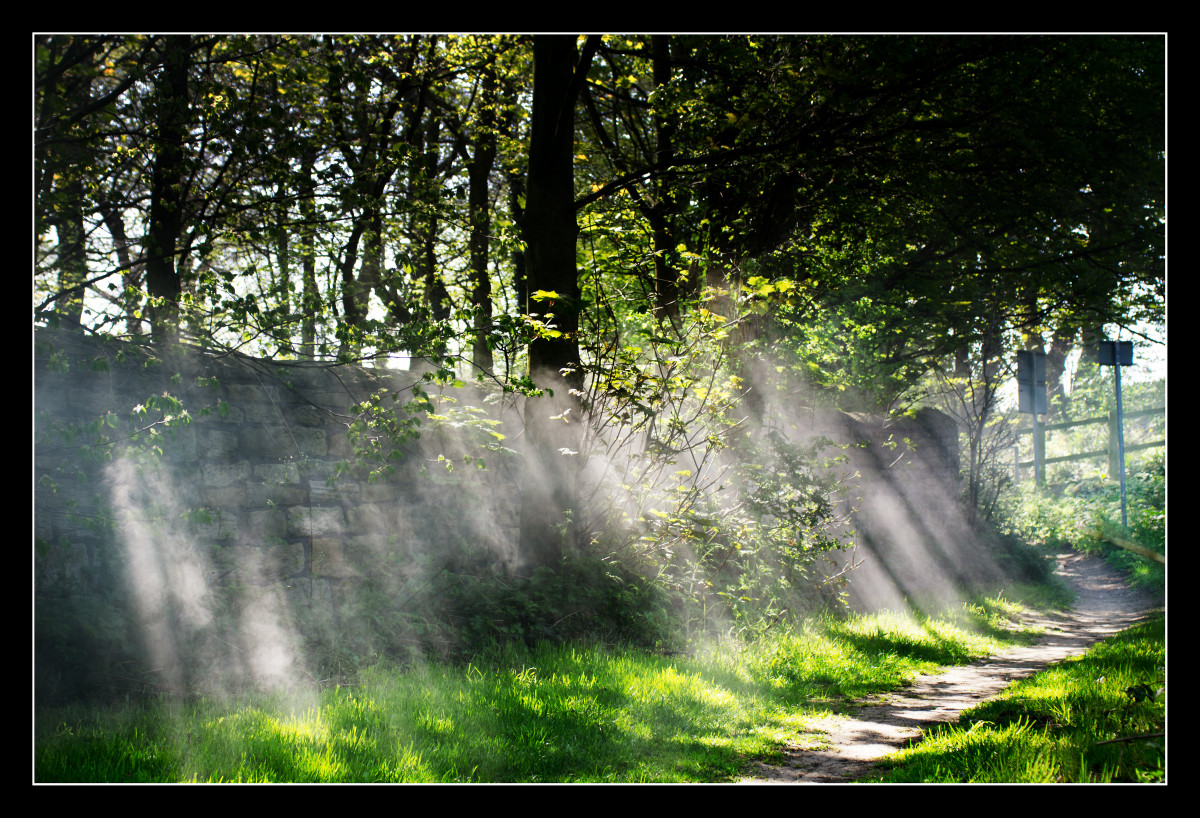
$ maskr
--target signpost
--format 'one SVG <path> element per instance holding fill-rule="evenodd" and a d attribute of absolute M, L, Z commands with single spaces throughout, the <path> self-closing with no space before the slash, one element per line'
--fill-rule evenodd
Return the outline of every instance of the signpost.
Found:
<path fill-rule="evenodd" d="M 1045 485 L 1045 436 L 1039 425 L 1038 415 L 1047 413 L 1047 397 L 1045 369 L 1045 353 L 1037 351 L 1022 351 L 1017 353 L 1017 374 L 1019 411 L 1023 413 L 1031 413 L 1033 417 L 1033 428 L 1035 479 L 1038 485 Z"/>
<path fill-rule="evenodd" d="M 1122 366 L 1133 365 L 1133 342 L 1104 341 L 1099 344 L 1098 360 L 1099 365 L 1114 366 L 1117 411 L 1118 469 L 1120 486 L 1122 525 L 1127 526 L 1127 513 L 1125 467 L 1121 381 L 1120 371 Z"/>

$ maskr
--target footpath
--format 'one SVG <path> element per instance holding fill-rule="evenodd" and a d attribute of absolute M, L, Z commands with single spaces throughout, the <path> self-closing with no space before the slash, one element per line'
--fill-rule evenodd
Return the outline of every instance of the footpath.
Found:
<path fill-rule="evenodd" d="M 1057 571 L 1079 595 L 1074 607 L 1068 612 L 1026 616 L 1024 623 L 1043 626 L 1046 635 L 1035 645 L 1014 648 L 963 666 L 947 668 L 943 673 L 918 677 L 910 687 L 857 701 L 852 716 L 833 716 L 808 722 L 811 737 L 788 748 L 785 761 L 777 766 L 760 764 L 743 783 L 848 783 L 875 772 L 877 760 L 919 739 L 925 730 L 938 723 L 957 721 L 961 712 L 999 693 L 1014 680 L 1029 676 L 1066 657 L 1082 653 L 1093 643 L 1124 630 L 1158 611 L 1159 601 L 1149 594 L 1130 588 L 1120 575 L 1098 558 L 1074 552 L 1058 556 Z"/>

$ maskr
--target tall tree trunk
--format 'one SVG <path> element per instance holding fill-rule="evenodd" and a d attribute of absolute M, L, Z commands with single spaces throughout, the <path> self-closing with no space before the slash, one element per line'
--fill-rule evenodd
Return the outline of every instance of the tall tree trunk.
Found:
<path fill-rule="evenodd" d="M 578 64 L 574 36 L 535 36 L 534 41 L 534 87 L 526 205 L 523 228 L 527 251 L 527 311 L 553 327 L 534 338 L 529 345 L 529 375 L 544 395 L 527 399 L 525 406 L 526 464 L 521 490 L 520 540 L 524 567 L 553 566 L 577 545 L 572 520 L 577 498 L 575 458 L 581 437 L 581 406 L 576 396 L 583 383 L 578 342 L 580 290 L 576 265 L 577 224 L 575 219 L 573 165 L 575 101 L 600 38 L 590 37 Z"/>
<path fill-rule="evenodd" d="M 140 336 L 142 332 L 140 313 L 134 300 L 130 299 L 126 294 L 137 289 L 140 283 L 142 264 L 134 262 L 129 251 L 129 240 L 124 227 L 123 213 L 111 205 L 102 194 L 97 203 L 100 208 L 102 217 L 112 239 L 119 264 L 122 270 L 122 281 L 126 292 L 120 297 L 124 307 L 126 331 L 132 337 Z"/>
<path fill-rule="evenodd" d="M 496 155 L 496 124 L 497 82 L 493 55 L 484 69 L 481 105 L 482 109 L 476 131 L 474 152 L 469 170 L 469 191 L 468 202 L 471 230 L 469 242 L 473 317 L 472 363 L 478 373 L 491 373 L 494 365 L 492 353 L 488 340 L 492 325 L 491 284 L 489 269 L 489 244 L 490 222 L 489 182 Z"/>
<path fill-rule="evenodd" d="M 162 72 L 157 82 L 156 99 L 156 147 L 152 175 L 149 223 L 146 235 L 146 279 L 149 297 L 158 301 L 149 308 L 155 343 L 171 344 L 178 339 L 179 321 L 178 306 L 182 288 L 176 257 L 177 241 L 182 227 L 186 197 L 184 148 L 190 107 L 187 80 L 191 44 L 189 36 L 172 36 L 167 39 L 164 50 Z"/>
<path fill-rule="evenodd" d="M 303 280 L 301 302 L 302 321 L 300 354 L 307 359 L 315 358 L 316 317 L 320 309 L 320 298 L 316 278 L 316 229 L 317 211 L 315 201 L 315 183 L 312 176 L 317 152 L 316 147 L 311 147 L 304 152 L 301 162 L 301 183 L 299 204 L 301 219 L 299 238 Z"/>
<path fill-rule="evenodd" d="M 78 178 L 72 178 L 65 186 L 63 199 L 54 218 L 58 242 L 57 260 L 59 296 L 56 309 L 64 328 L 78 329 L 81 324 L 84 296 L 83 282 L 87 279 L 86 237 L 82 207 L 83 188 Z"/>
<path fill-rule="evenodd" d="M 1069 413 L 1069 397 L 1065 388 L 1066 376 L 1066 359 L 1074 347 L 1074 331 L 1065 332 L 1058 328 L 1052 334 L 1050 344 L 1046 351 L 1047 405 L 1053 417 L 1065 419 Z"/>
<path fill-rule="evenodd" d="M 526 256 L 523 244 L 518 242 L 512 251 L 511 262 L 513 273 L 513 285 L 515 301 L 522 313 L 527 309 L 528 275 L 526 271 Z M 524 224 L 525 175 L 511 170 L 506 173 L 508 179 L 509 201 L 509 210 L 513 223 L 520 226 Z"/>
<path fill-rule="evenodd" d="M 654 184 L 654 201 L 648 215 L 653 237 L 654 252 L 655 310 L 660 322 L 664 317 L 676 325 L 680 311 L 679 298 L 679 271 L 669 262 L 677 247 L 673 226 L 677 210 L 672 187 L 674 183 L 667 176 L 661 176 Z M 675 128 L 672 120 L 656 109 L 654 117 L 657 154 L 652 161 L 666 167 L 673 161 Z M 670 35 L 655 35 L 651 38 L 653 61 L 653 81 L 660 88 L 668 84 L 671 77 Z"/>
<path fill-rule="evenodd" d="M 365 305 L 367 298 L 359 292 L 362 288 L 355 274 L 358 258 L 360 241 L 366 228 L 365 219 L 359 218 L 355 223 L 346 243 L 345 254 L 341 262 L 340 273 L 342 291 L 341 295 L 343 314 L 340 329 L 342 335 L 337 356 L 339 361 L 347 361 L 356 358 L 359 352 L 359 345 L 357 339 L 362 322 L 366 315 L 365 307 L 360 309 L 360 303 Z"/>
<path fill-rule="evenodd" d="M 288 190 L 285 183 L 280 182 L 277 187 L 277 196 L 278 202 L 273 212 L 276 222 L 276 236 L 275 249 L 277 260 L 278 276 L 276 284 L 280 300 L 285 307 L 285 313 L 290 317 L 281 337 L 277 339 L 282 351 L 289 353 L 295 353 L 293 329 L 290 316 L 293 310 L 291 276 L 291 263 L 292 253 L 290 237 Z"/>
<path fill-rule="evenodd" d="M 38 175 L 36 182 L 38 219 L 53 227 L 57 236 L 56 265 L 58 274 L 55 310 L 62 327 L 76 329 L 81 326 L 86 280 L 88 276 L 83 179 L 89 176 L 89 158 L 85 140 L 67 132 L 50 148 L 44 143 L 37 145 L 38 160 L 35 165 Z M 92 103 L 92 79 L 85 77 L 77 83 L 46 82 L 39 96 L 38 125 L 44 127 L 49 124 L 44 117 L 46 109 L 64 105 L 70 108 L 84 108 Z M 63 46 L 80 57 L 94 47 L 87 44 L 87 38 L 51 38 L 44 41 L 44 46 L 58 56 Z M 42 232 L 40 224 L 35 233 L 35 251 Z M 55 195 L 45 196 L 47 183 L 53 187 Z"/>

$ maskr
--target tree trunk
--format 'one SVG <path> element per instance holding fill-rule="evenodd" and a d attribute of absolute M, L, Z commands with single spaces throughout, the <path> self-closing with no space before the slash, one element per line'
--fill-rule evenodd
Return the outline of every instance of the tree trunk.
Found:
<path fill-rule="evenodd" d="M 73 178 L 65 185 L 63 201 L 54 219 L 58 242 L 57 258 L 59 299 L 56 308 L 64 328 L 79 329 L 81 322 L 85 290 L 83 284 L 87 277 L 86 240 L 82 202 L 83 193 L 82 186 L 77 178 Z"/>
<path fill-rule="evenodd" d="M 550 326 L 529 344 L 529 375 L 544 395 L 527 399 L 525 406 L 526 464 L 521 490 L 520 538 L 523 567 L 554 566 L 577 545 L 572 516 L 577 502 L 575 461 L 581 437 L 581 406 L 576 395 L 583 383 L 578 342 L 580 291 L 576 265 L 577 224 L 575 219 L 573 165 L 575 102 L 599 38 L 590 38 L 577 67 L 575 37 L 539 36 L 534 38 L 534 89 L 526 207 L 523 228 L 527 251 L 527 312 Z"/>
<path fill-rule="evenodd" d="M 1067 418 L 1069 414 L 1069 397 L 1065 389 L 1066 369 L 1066 359 L 1072 350 L 1074 343 L 1074 332 L 1064 333 L 1060 330 L 1054 330 L 1049 346 L 1046 350 L 1047 401 L 1051 418 Z"/>
<path fill-rule="evenodd" d="M 134 262 L 129 251 L 130 243 L 125 230 L 122 212 L 111 206 L 102 196 L 98 202 L 105 225 L 112 238 L 118 262 L 122 270 L 122 282 L 126 292 L 120 297 L 124 307 L 126 331 L 131 337 L 139 337 L 142 332 L 141 318 L 136 303 L 126 295 L 130 290 L 136 290 L 140 284 L 142 265 Z"/>
<path fill-rule="evenodd" d="M 152 176 L 150 209 L 146 243 L 146 279 L 149 297 L 158 301 L 149 308 L 155 343 L 171 344 L 178 339 L 179 319 L 178 303 L 182 290 L 176 256 L 177 241 L 183 222 L 183 210 L 186 199 L 184 147 L 189 108 L 187 80 L 191 42 L 188 36 L 168 37 L 164 50 L 162 73 L 157 83 L 156 102 L 157 113 L 156 146 Z"/>
<path fill-rule="evenodd" d="M 469 171 L 469 193 L 468 200 L 471 230 L 469 242 L 473 317 L 473 335 L 472 362 L 477 373 L 492 373 L 494 363 L 488 340 L 492 323 L 491 295 L 492 291 L 489 270 L 489 243 L 490 219 L 489 181 L 496 157 L 495 108 L 497 101 L 497 83 L 493 57 L 484 69 L 482 96 L 482 109 L 476 131 L 474 151 Z"/>
<path fill-rule="evenodd" d="M 673 227 L 677 209 L 672 188 L 674 182 L 665 176 L 654 182 L 654 201 L 648 217 L 652 232 L 654 249 L 655 311 L 659 320 L 668 319 L 677 326 L 680 311 L 678 282 L 680 273 L 669 261 L 677 248 Z M 668 166 L 674 157 L 674 126 L 671 120 L 656 110 L 654 116 L 657 155 L 652 158 L 652 162 Z M 670 36 L 656 35 L 651 37 L 653 60 L 653 79 L 656 86 L 663 87 L 669 83 L 671 75 Z"/>
<path fill-rule="evenodd" d="M 301 182 L 299 204 L 301 219 L 299 238 L 303 280 L 301 302 L 302 321 L 300 354 L 305 358 L 312 359 L 316 357 L 316 317 L 321 308 L 319 292 L 316 279 L 316 232 L 317 210 L 315 202 L 315 184 L 312 175 L 317 153 L 316 148 L 309 148 L 304 153 L 301 162 Z"/>

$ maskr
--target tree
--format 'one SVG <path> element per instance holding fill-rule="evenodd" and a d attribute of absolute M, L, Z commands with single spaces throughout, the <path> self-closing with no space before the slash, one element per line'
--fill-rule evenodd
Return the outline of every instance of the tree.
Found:
<path fill-rule="evenodd" d="M 600 38 L 590 36 L 581 54 L 577 54 L 574 37 L 540 36 L 534 38 L 534 84 L 526 202 L 522 224 L 527 250 L 527 315 L 539 325 L 527 349 L 529 375 L 542 394 L 527 399 L 525 412 L 526 434 L 529 441 L 521 504 L 521 548 L 533 565 L 553 565 L 566 549 L 574 548 L 574 536 L 568 515 L 576 506 L 574 467 L 570 458 L 577 453 L 582 410 L 577 397 L 583 384 L 579 347 L 580 288 L 576 263 L 576 224 L 573 164 L 575 137 L 575 105 Z"/>
<path fill-rule="evenodd" d="M 144 75 L 152 47 L 132 37 L 47 36 L 35 40 L 37 67 L 35 73 L 35 254 L 43 264 L 42 239 L 51 227 L 58 234 L 58 249 L 51 264 L 57 268 L 57 293 L 44 305 L 58 301 L 60 316 L 78 327 L 81 321 L 86 280 L 91 273 L 88 241 L 90 205 L 84 186 L 95 191 L 107 217 L 112 213 L 106 188 L 115 171 L 107 167 L 105 143 L 112 113 L 122 96 Z M 132 277 L 132 263 L 123 258 L 123 270 Z M 113 66 L 126 66 L 123 77 Z"/>
<path fill-rule="evenodd" d="M 145 36 L 39 37 L 35 43 L 36 305 L 82 327 L 121 321 L 136 333 L 148 302 L 156 340 L 189 337 L 269 354 L 348 357 L 403 350 L 447 368 L 460 359 L 513 390 L 529 391 L 521 540 L 530 566 L 549 565 L 581 541 L 573 464 L 583 423 L 620 424 L 581 401 L 580 394 L 620 382 L 606 368 L 633 366 L 618 340 L 639 332 L 664 348 L 696 349 L 682 334 L 725 312 L 720 365 L 741 379 L 744 414 L 765 421 L 775 385 L 798 394 L 797 378 L 839 408 L 893 411 L 914 400 L 925 375 L 967 376 L 981 388 L 971 414 L 985 429 L 999 363 L 1016 344 L 1048 345 L 1057 360 L 1109 324 L 1162 315 L 1163 106 L 1161 38 L 741 36 L 466 37 Z M 580 265 L 579 222 L 587 223 L 588 265 Z"/>

